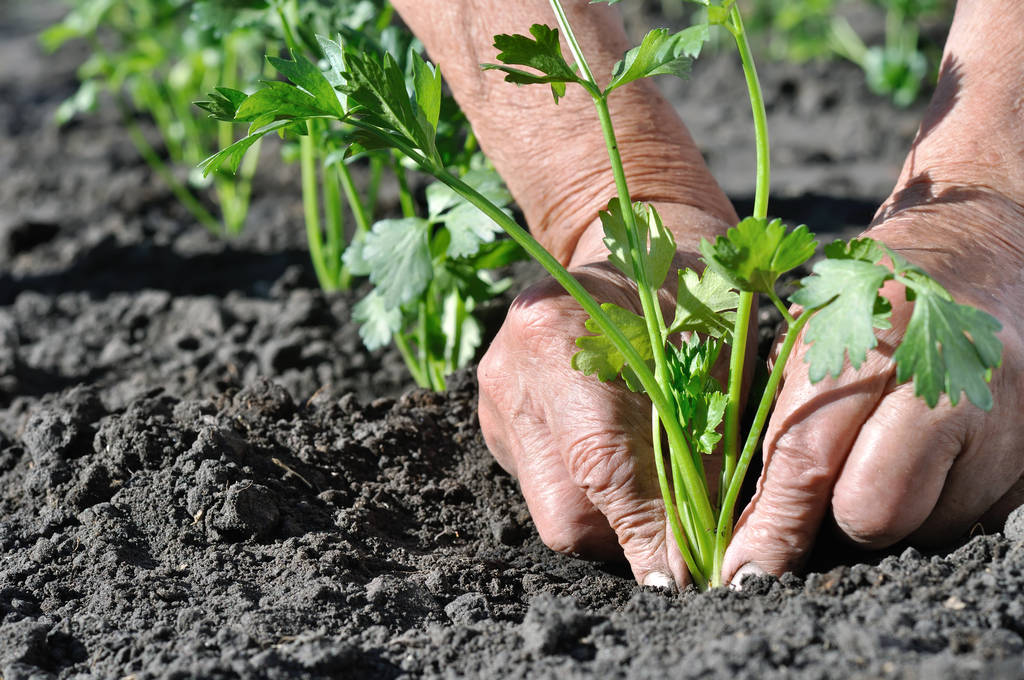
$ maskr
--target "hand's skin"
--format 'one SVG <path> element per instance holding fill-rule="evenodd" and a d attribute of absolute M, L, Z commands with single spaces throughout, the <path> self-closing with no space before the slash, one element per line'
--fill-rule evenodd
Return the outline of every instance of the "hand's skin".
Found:
<path fill-rule="evenodd" d="M 794 356 L 768 432 L 766 473 L 754 502 L 745 512 L 724 566 L 726 579 L 746 564 L 777 574 L 799 565 L 831 504 L 841 529 L 871 547 L 890 543 L 916 531 L 915 538 L 951 537 L 987 512 L 1005 514 L 1024 466 L 1024 425 L 1018 425 L 1024 349 L 1022 265 L 1024 261 L 1024 102 L 1019 98 L 1024 77 L 1024 3 L 999 2 L 999 16 L 991 20 L 992 0 L 961 0 L 947 51 L 959 67 L 948 73 L 899 185 L 872 232 L 937 277 L 961 301 L 984 307 L 1004 322 L 1005 361 L 992 385 L 997 409 L 986 415 L 967 405 L 930 411 L 907 387 L 893 388 L 885 338 L 860 371 L 810 387 L 800 357 Z M 569 362 L 584 314 L 556 285 L 544 282 L 521 295 L 480 367 L 480 420 L 488 444 L 500 464 L 517 477 L 543 540 L 554 549 L 607 558 L 623 551 L 640 583 L 686 582 L 685 568 L 666 534 L 663 511 L 650 459 L 649 407 L 623 391 L 572 371 Z M 539 240 L 581 276 L 599 299 L 634 305 L 621 278 L 608 269 L 595 215 L 614 193 L 599 129 L 590 100 L 577 88 L 556 107 L 544 86 L 516 88 L 477 64 L 494 60 L 493 33 L 525 33 L 532 22 L 554 23 L 546 0 L 516 2 L 396 0 L 396 7 L 435 58 L 488 153 L 516 196 Z M 692 264 L 699 239 L 717 234 L 737 220 L 675 114 L 648 84 L 636 84 L 610 99 L 634 199 L 654 201 L 677 236 L 683 263 Z M 613 11 L 574 0 L 568 10 L 596 73 L 606 73 L 628 46 Z M 894 296 L 894 320 L 909 317 L 909 306 Z M 953 202 L 962 187 L 974 188 L 969 200 Z"/>
<path fill-rule="evenodd" d="M 996 406 L 987 414 L 964 401 L 954 409 L 945 397 L 934 411 L 913 395 L 912 384 L 894 385 L 894 368 L 889 358 L 912 308 L 897 285 L 886 290 L 894 306 L 894 329 L 880 335 L 880 345 L 858 372 L 848 368 L 839 378 L 810 386 L 800 353 L 794 352 L 766 435 L 765 469 L 755 498 L 743 514 L 724 565 L 725 576 L 763 571 L 778 574 L 799 566 L 830 508 L 840 532 L 864 547 L 881 548 L 906 538 L 921 545 L 947 542 L 967 532 L 981 520 L 986 530 L 998 530 L 1006 513 L 1024 500 L 1024 412 L 1024 87 L 1024 3 L 960 0 L 947 45 L 939 87 L 894 193 L 883 206 L 868 234 L 886 243 L 939 280 L 958 301 L 985 309 L 1003 322 L 1004 360 L 991 383 Z"/>

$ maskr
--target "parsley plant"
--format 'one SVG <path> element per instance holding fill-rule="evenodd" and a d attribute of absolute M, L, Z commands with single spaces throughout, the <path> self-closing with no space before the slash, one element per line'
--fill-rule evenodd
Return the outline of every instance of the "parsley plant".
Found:
<path fill-rule="evenodd" d="M 496 35 L 497 63 L 483 66 L 503 72 L 510 83 L 549 86 L 556 102 L 570 85 L 582 87 L 593 98 L 607 146 L 618 194 L 601 214 L 611 264 L 636 283 L 643 314 L 599 302 L 508 214 L 486 183 L 451 170 L 437 147 L 441 80 L 437 70 L 413 54 L 410 80 L 390 55 L 377 59 L 338 43 L 329 78 L 303 58 L 274 64 L 293 82 L 269 84 L 238 104 L 236 118 L 253 121 L 249 136 L 205 161 L 206 171 L 238 164 L 246 149 L 268 132 L 300 128 L 312 120 L 337 119 L 352 127 L 358 148 L 395 148 L 450 189 L 438 205 L 457 197 L 479 209 L 543 266 L 589 314 L 588 335 L 578 339 L 574 367 L 601 380 L 622 380 L 628 389 L 644 392 L 651 399 L 654 454 L 669 525 L 696 585 L 703 588 L 720 585 L 722 560 L 732 535 L 735 506 L 744 475 L 755 452 L 788 359 L 804 328 L 811 381 L 838 375 L 847 361 L 857 369 L 877 342 L 874 329 L 889 327 L 890 303 L 878 293 L 885 281 L 899 281 L 915 305 L 902 343 L 893 354 L 899 381 L 913 380 L 915 392 L 933 407 L 944 393 L 955 406 L 963 396 L 983 410 L 993 406 L 987 382 L 1001 358 L 998 321 L 982 311 L 957 303 L 935 280 L 880 243 L 865 238 L 832 243 L 790 300 L 803 308 L 795 317 L 775 290 L 779 277 L 810 260 L 818 244 L 805 226 L 790 229 L 768 217 L 769 151 L 765 108 L 742 17 L 735 0 L 690 0 L 704 7 L 706 21 L 676 33 L 653 30 L 617 64 L 606 88 L 598 86 L 559 1 L 550 0 L 559 28 L 535 24 L 528 35 Z M 607 103 L 617 88 L 636 80 L 662 74 L 684 76 L 714 27 L 724 29 L 737 45 L 749 91 L 757 139 L 756 193 L 753 214 L 714 241 L 701 242 L 705 271 L 670 271 L 677 244 L 653 207 L 632 202 Z M 765 295 L 781 312 L 786 323 L 784 339 L 746 434 L 740 434 L 740 394 L 754 295 Z M 401 278 L 423 279 L 427 259 L 386 262 L 372 254 L 390 248 L 405 255 L 401 242 L 423 240 L 424 219 L 380 227 L 380 246 L 367 239 L 361 261 L 391 304 L 404 298 L 411 284 Z M 671 274 L 678 279 L 677 303 L 670 321 L 663 314 L 656 294 Z M 711 493 L 702 457 L 720 450 L 724 458 L 716 495 Z M 720 385 L 711 370 L 725 349 L 730 353 L 728 384 Z M 441 208 L 433 208 L 425 223 L 450 222 Z M 574 63 L 565 60 L 559 37 L 566 38 Z M 461 235 L 482 243 L 479 229 Z M 453 235 L 444 250 L 452 256 Z"/>

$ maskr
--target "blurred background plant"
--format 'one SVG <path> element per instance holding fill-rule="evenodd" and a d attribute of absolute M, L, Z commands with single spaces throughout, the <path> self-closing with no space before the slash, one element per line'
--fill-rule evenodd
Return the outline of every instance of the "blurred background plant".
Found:
<path fill-rule="evenodd" d="M 843 0 L 755 0 L 753 12 L 748 25 L 753 33 L 760 34 L 771 56 L 799 63 L 838 56 L 856 63 L 864 72 L 867 83 L 873 92 L 888 97 L 899 107 L 909 106 L 918 98 L 925 83 L 936 78 L 941 46 L 922 37 L 922 27 L 927 23 L 952 18 L 953 0 L 873 0 L 853 3 Z M 869 45 L 854 28 L 845 13 L 850 7 L 866 5 L 884 14 L 884 37 L 881 45 Z"/>
<path fill-rule="evenodd" d="M 87 42 L 90 52 L 78 71 L 80 88 L 58 108 L 57 119 L 62 124 L 112 101 L 118 107 L 123 127 L 150 168 L 165 181 L 182 205 L 207 229 L 220 236 L 234 236 L 244 229 L 255 171 L 260 162 L 259 141 L 246 146 L 236 171 L 201 172 L 199 163 L 247 135 L 234 118 L 236 107 L 252 93 L 281 77 L 269 63 L 281 56 L 302 57 L 332 77 L 330 43 L 397 62 L 410 85 L 416 76 L 411 55 L 422 53 L 422 45 L 404 28 L 387 0 L 72 0 L 68 15 L 41 35 L 41 43 L 51 52 L 76 39 Z M 306 241 L 319 286 L 326 291 L 349 290 L 358 277 L 369 277 L 369 291 L 352 312 L 365 344 L 373 350 L 394 341 L 418 385 L 443 390 L 446 376 L 474 359 L 485 332 L 474 311 L 510 286 L 510 281 L 490 273 L 524 256 L 510 240 L 494 239 L 490 220 L 448 194 L 442 185 L 426 186 L 393 151 L 363 145 L 352 127 L 314 118 L 280 130 L 282 159 L 299 164 Z M 479 151 L 469 123 L 450 95 L 441 96 L 437 135 L 438 152 L 452 173 L 475 184 L 504 206 L 511 202 L 502 182 Z M 379 286 L 375 271 L 405 256 L 419 268 L 401 273 L 402 295 Z M 383 206 L 380 189 L 388 174 L 397 186 L 398 208 Z M 458 237 L 476 233 L 477 237 L 459 244 Z M 320 40 L 317 36 L 336 36 L 338 43 Z M 149 121 L 157 136 L 147 136 Z"/>

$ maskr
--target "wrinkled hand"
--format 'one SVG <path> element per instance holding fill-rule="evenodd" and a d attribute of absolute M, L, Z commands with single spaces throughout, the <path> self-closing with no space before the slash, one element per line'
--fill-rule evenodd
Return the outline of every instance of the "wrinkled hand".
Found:
<path fill-rule="evenodd" d="M 801 349 L 796 350 L 786 368 L 783 387 L 765 437 L 765 469 L 754 498 L 742 516 L 724 565 L 724 578 L 763 571 L 778 575 L 801 564 L 824 518 L 830 509 L 842 534 L 867 548 L 882 548 L 906 538 L 925 545 L 952 541 L 982 520 L 985 530 L 999 530 L 1006 514 L 1024 500 L 1024 420 L 1021 416 L 1024 376 L 1024 207 L 990 192 L 953 187 L 919 186 L 910 191 L 911 207 L 888 211 L 892 216 L 868 232 L 938 279 L 958 301 L 979 307 L 1002 321 L 1003 363 L 990 382 L 995 406 L 986 414 L 963 398 L 955 408 L 945 396 L 933 410 L 914 394 L 912 383 L 895 385 L 895 365 L 889 360 L 900 340 L 912 309 L 899 285 L 891 283 L 883 291 L 893 304 L 893 329 L 879 333 L 879 345 L 858 372 L 849 367 L 837 378 L 810 385 Z"/>
<path fill-rule="evenodd" d="M 628 559 L 638 583 L 660 586 L 689 582 L 686 567 L 667 528 L 651 446 L 651 406 L 646 396 L 630 393 L 619 381 L 604 383 L 574 370 L 570 363 L 577 337 L 588 334 L 584 327 L 586 312 L 552 280 L 543 281 L 521 294 L 513 304 L 503 326 L 479 366 L 479 418 L 488 447 L 503 468 L 516 477 L 542 540 L 552 549 L 596 559 Z M 597 247 L 581 258 L 595 263 L 572 267 L 572 271 L 597 299 L 640 312 L 636 288 L 605 261 L 599 261 Z M 694 266 L 696 257 L 680 257 L 680 266 Z M 665 291 L 663 305 L 672 303 L 674 291 Z M 709 226 L 693 229 L 694 233 L 709 233 Z M 677 219 L 687 219 L 685 209 L 676 212 Z M 709 472 L 714 478 L 714 463 L 709 463 Z M 662 209 L 667 225 L 671 217 Z"/>

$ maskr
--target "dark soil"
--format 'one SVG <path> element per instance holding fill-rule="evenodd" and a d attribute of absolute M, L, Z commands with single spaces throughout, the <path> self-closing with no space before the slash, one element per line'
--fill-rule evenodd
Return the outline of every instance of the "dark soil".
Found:
<path fill-rule="evenodd" d="M 815 564 L 835 566 L 822 573 L 747 582 L 745 590 L 671 593 L 639 589 L 623 566 L 589 563 L 549 552 L 538 539 L 513 481 L 491 462 L 477 428 L 473 373 L 458 375 L 445 395 L 410 389 L 396 355 L 365 354 L 347 316 L 354 298 L 318 293 L 304 252 L 295 169 L 268 161 L 248 231 L 230 243 L 214 239 L 193 223 L 139 160 L 113 118 L 103 113 L 58 130 L 49 122 L 54 107 L 74 89 L 75 51 L 47 57 L 36 48 L 32 33 L 57 16 L 47 4 L 3 3 L 0 11 L 0 678 L 339 678 L 461 677 L 984 678 L 1024 676 L 1024 521 L 1018 517 L 1005 535 L 977 536 L 951 553 L 925 556 L 911 548 L 888 555 L 851 555 L 823 545 Z M 865 225 L 895 176 L 920 111 L 896 111 L 867 93 L 858 73 L 841 65 L 765 67 L 778 159 L 775 213 L 843 234 Z M 703 61 L 693 81 L 670 87 L 717 175 L 742 207 L 750 181 L 748 111 L 731 59 Z"/>

